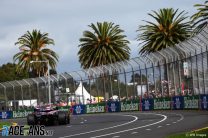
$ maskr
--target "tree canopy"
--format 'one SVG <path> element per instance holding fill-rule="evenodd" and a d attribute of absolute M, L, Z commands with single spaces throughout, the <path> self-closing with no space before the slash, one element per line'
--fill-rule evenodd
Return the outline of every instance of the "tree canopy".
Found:
<path fill-rule="evenodd" d="M 208 16 L 208 1 L 205 1 L 204 4 L 196 4 L 193 6 L 197 8 L 197 12 L 193 15 L 191 17 L 193 23 L 193 27 L 195 27 L 193 35 L 194 34 L 195 34 L 201 31 L 202 28 L 207 24 Z"/>
<path fill-rule="evenodd" d="M 129 42 L 123 34 L 124 31 L 122 29 L 121 30 L 119 25 L 115 25 L 114 23 L 110 22 L 102 22 L 104 23 L 97 22 L 97 24 L 92 24 L 88 26 L 93 30 L 91 31 L 84 31 L 83 36 L 80 40 L 80 46 L 79 44 L 80 49 L 78 53 L 80 62 L 82 67 L 84 68 L 88 68 L 103 65 L 110 64 L 119 61 L 128 60 L 130 56 L 130 49 L 128 46 Z"/>
<path fill-rule="evenodd" d="M 29 77 L 29 74 L 26 72 L 21 73 L 17 73 L 16 70 L 17 65 L 12 63 L 8 63 L 6 64 L 2 64 L 4 65 L 0 66 L 0 82 L 4 82 L 9 81 L 18 80 L 25 79 Z"/>
<path fill-rule="evenodd" d="M 16 53 L 13 58 L 16 63 L 17 61 L 17 72 L 25 72 L 23 71 L 29 72 L 31 69 L 36 76 L 40 76 L 45 75 L 48 69 L 47 66 L 47 62 L 49 62 L 49 66 L 53 69 L 57 68 L 56 67 L 56 63 L 58 62 L 58 56 L 55 52 L 45 46 L 55 45 L 54 44 L 54 40 L 48 37 L 48 33 L 41 33 L 41 32 L 37 30 L 33 30 L 32 32 L 27 31 L 23 36 L 21 36 L 15 44 L 19 46 L 20 52 Z M 32 63 L 31 62 L 31 61 L 36 61 Z"/>
<path fill-rule="evenodd" d="M 147 23 L 144 25 L 140 25 L 138 30 L 137 30 L 139 33 L 136 39 L 142 43 L 138 44 L 142 47 L 139 53 L 145 55 L 168 47 L 173 46 L 178 43 L 185 40 L 190 36 L 191 30 L 191 26 L 189 21 L 186 21 L 187 17 L 185 11 L 179 12 L 178 14 L 178 10 L 179 9 L 175 10 L 172 8 L 163 8 L 156 12 L 157 11 L 151 11 L 154 13 L 148 13 L 149 16 L 153 18 L 156 22 L 144 21 Z"/>

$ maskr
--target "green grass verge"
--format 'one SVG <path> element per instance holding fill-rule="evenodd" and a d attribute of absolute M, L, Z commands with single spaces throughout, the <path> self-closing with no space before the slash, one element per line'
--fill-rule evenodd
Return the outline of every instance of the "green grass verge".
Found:
<path fill-rule="evenodd" d="M 2 129 L 3 125 L 6 125 L 9 126 L 13 124 L 10 122 L 0 122 L 0 129 Z"/>
<path fill-rule="evenodd" d="M 171 135 L 165 138 L 208 138 L 208 127 L 205 128 L 189 132 L 178 134 Z"/>

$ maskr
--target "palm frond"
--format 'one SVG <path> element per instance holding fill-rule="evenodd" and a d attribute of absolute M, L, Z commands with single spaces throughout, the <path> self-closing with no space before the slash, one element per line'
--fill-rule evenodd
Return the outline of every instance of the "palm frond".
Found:
<path fill-rule="evenodd" d="M 54 45 L 54 40 L 48 37 L 48 33 L 41 33 L 40 30 L 33 30 L 32 32 L 28 31 L 18 39 L 18 41 L 14 44 L 17 45 L 18 45 L 21 52 L 18 53 L 13 56 L 13 60 L 18 63 L 17 71 L 20 72 L 24 71 L 29 72 L 29 70 L 32 70 L 38 74 L 45 74 L 46 70 L 46 63 L 38 63 L 30 64 L 30 61 L 41 61 L 48 60 L 50 65 L 52 69 L 55 69 L 56 65 L 56 63 L 58 60 L 58 56 L 55 52 L 51 50 L 46 48 L 47 45 Z"/>
<path fill-rule="evenodd" d="M 153 10 L 153 13 L 148 13 L 148 15 L 152 17 L 155 21 L 156 22 L 144 21 L 148 24 L 144 25 L 140 25 L 137 31 L 139 33 L 137 36 L 137 40 L 141 41 L 140 46 L 142 46 L 141 51 L 140 49 L 140 54 L 143 55 L 149 54 L 149 53 L 161 50 L 161 49 L 166 48 L 170 46 L 172 46 L 186 39 L 190 36 L 191 28 L 189 21 L 185 21 L 187 18 L 185 11 L 179 12 L 178 14 L 178 10 L 179 9 L 175 10 L 171 8 L 163 8 L 165 9 L 161 9 L 157 12 Z"/>
<path fill-rule="evenodd" d="M 79 45 L 80 49 L 78 53 L 80 62 L 82 67 L 84 68 L 88 68 L 113 63 L 117 61 L 128 59 L 129 59 L 130 55 L 130 48 L 128 47 L 129 41 L 125 39 L 127 37 L 121 33 L 125 32 L 121 29 L 120 29 L 119 25 L 114 25 L 114 23 L 110 22 L 102 22 L 104 23 L 97 22 L 96 24 L 92 24 L 88 26 L 93 30 L 91 31 L 84 31 L 83 36 L 83 37 L 79 39 L 80 43 Z"/>

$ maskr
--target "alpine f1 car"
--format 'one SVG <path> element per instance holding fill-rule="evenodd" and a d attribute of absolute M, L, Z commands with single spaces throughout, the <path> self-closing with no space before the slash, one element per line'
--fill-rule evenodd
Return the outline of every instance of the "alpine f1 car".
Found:
<path fill-rule="evenodd" d="M 45 106 L 40 106 L 42 107 L 38 107 L 34 108 L 34 112 L 32 114 L 28 114 L 27 119 L 28 126 L 29 125 L 54 125 L 69 124 L 70 122 L 70 111 L 66 112 L 68 111 L 60 111 L 59 112 L 58 107 Z"/>

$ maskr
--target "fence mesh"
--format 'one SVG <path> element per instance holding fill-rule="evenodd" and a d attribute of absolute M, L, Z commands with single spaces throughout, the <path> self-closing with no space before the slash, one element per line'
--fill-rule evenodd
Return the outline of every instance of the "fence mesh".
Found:
<path fill-rule="evenodd" d="M 50 87 L 48 84 L 48 76 L 0 83 L 0 97 L 1 109 L 5 108 L 9 110 L 22 109 L 29 108 L 41 104 L 48 103 L 49 99 L 49 86 L 51 89 L 51 95 L 52 103 L 64 101 L 71 105 L 74 103 L 98 102 L 106 100 L 118 100 L 118 101 L 138 98 L 139 97 L 169 97 L 177 95 L 189 95 L 208 94 L 208 29 L 207 25 L 199 34 L 187 40 L 172 47 L 167 48 L 157 52 L 152 53 L 147 56 L 140 56 L 129 60 L 107 65 L 76 71 L 63 73 L 54 75 L 50 75 Z M 85 102 L 85 90 L 89 93 L 90 97 Z M 82 94 L 76 96 L 75 92 L 80 87 Z"/>

